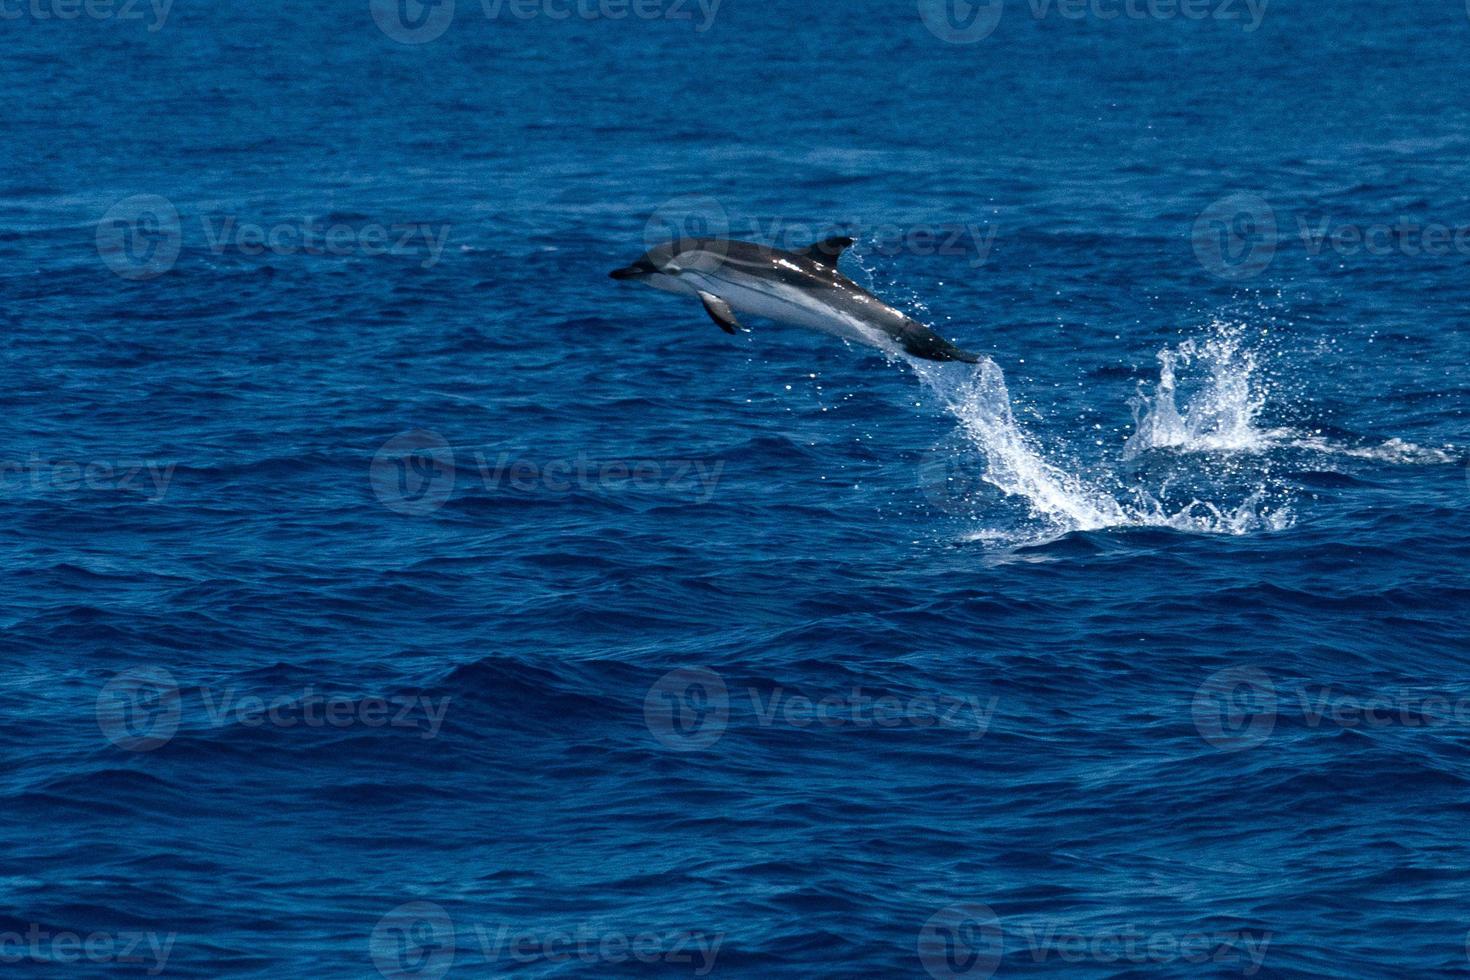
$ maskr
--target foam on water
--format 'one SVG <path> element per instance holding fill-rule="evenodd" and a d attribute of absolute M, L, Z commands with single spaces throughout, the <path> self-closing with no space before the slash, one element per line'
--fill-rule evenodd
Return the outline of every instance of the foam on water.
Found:
<path fill-rule="evenodd" d="M 1068 464 L 1044 457 L 1031 435 L 1016 421 L 1002 369 L 989 358 L 976 366 L 911 361 L 917 376 L 955 418 L 966 443 L 985 459 L 983 480 L 1007 496 L 1023 499 L 1040 525 L 1008 536 L 1013 542 L 1082 531 L 1129 527 L 1158 527 L 1198 533 L 1236 535 L 1291 526 L 1292 510 L 1279 488 L 1262 481 L 1236 503 L 1222 503 L 1195 496 L 1181 506 L 1165 504 L 1168 479 L 1156 485 L 1129 476 L 1121 464 L 1151 447 L 1169 447 L 1177 450 L 1254 451 L 1267 444 L 1270 434 L 1254 427 L 1264 396 L 1253 380 L 1255 357 L 1242 349 L 1237 335 L 1221 334 L 1201 342 L 1188 341 L 1177 350 L 1160 352 L 1161 377 L 1153 399 L 1135 398 L 1136 432 L 1125 446 L 1122 461 L 1103 461 L 1100 475 L 1083 477 L 1084 467 L 1074 459 Z M 1197 361 L 1210 368 L 1210 381 L 1180 410 L 1175 403 L 1176 366 Z M 997 540 L 995 528 L 969 535 L 969 540 Z M 984 508 L 981 499 L 967 501 L 977 513 Z M 1104 489 L 1104 482 L 1115 484 L 1122 491 Z"/>
<path fill-rule="evenodd" d="M 1289 430 L 1276 430 L 1290 436 L 1289 446 L 1326 455 L 1334 455 L 1398 465 L 1441 465 L 1457 462 L 1457 457 L 1452 450 L 1421 446 L 1398 438 L 1391 438 L 1379 445 L 1352 446 L 1334 442 L 1319 435 L 1294 433 Z"/>

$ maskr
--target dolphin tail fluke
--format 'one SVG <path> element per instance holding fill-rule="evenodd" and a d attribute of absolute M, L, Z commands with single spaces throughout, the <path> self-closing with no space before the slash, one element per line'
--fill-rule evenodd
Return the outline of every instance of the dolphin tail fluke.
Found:
<path fill-rule="evenodd" d="M 980 355 L 963 350 L 926 327 L 912 322 L 902 333 L 899 339 L 905 351 L 912 356 L 927 360 L 942 362 L 956 361 L 973 364 L 979 363 L 981 359 Z"/>
<path fill-rule="evenodd" d="M 949 359 L 955 361 L 971 364 L 978 364 L 982 359 L 980 355 L 967 351 L 961 349 L 955 348 L 952 355 Z"/>

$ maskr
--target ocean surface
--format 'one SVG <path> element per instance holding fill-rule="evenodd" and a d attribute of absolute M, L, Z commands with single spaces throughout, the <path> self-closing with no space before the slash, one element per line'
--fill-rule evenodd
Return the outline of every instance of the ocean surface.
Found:
<path fill-rule="evenodd" d="M 525 977 L 1462 976 L 1470 969 L 1470 695 L 1467 363 L 1470 359 L 1470 14 L 1461 1 L 1273 0 L 759 3 L 746 0 L 250 3 L 242 0 L 3 3 L 0 208 L 1 606 L 7 668 L 0 676 L 0 963 L 14 976 Z M 977 366 L 915 362 L 764 320 L 729 338 L 692 302 L 606 276 L 674 234 L 724 235 L 789 248 L 848 233 L 847 275 L 986 358 Z"/>

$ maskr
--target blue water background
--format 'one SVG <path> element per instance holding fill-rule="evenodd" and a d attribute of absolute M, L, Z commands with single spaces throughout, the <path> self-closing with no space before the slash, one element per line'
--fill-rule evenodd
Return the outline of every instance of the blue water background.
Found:
<path fill-rule="evenodd" d="M 513 956 L 484 935 L 634 937 L 721 936 L 714 976 L 1150 975 L 1451 976 L 1468 968 L 1470 753 L 1466 424 L 1470 257 L 1464 248 L 1312 249 L 1301 226 L 1470 225 L 1470 19 L 1461 3 L 1273 0 L 1261 22 L 1041 17 L 1012 2 L 992 35 L 965 45 L 940 40 L 911 3 L 724 2 L 714 21 L 490 18 L 464 0 L 441 38 L 406 44 L 380 29 L 365 2 L 288 5 L 179 0 L 162 25 L 90 18 L 6 21 L 0 198 L 0 402 L 4 411 L 0 712 L 4 853 L 0 932 L 172 936 L 165 976 L 420 976 L 459 975 L 692 975 L 673 955 Z M 662 229 L 687 223 L 786 246 L 844 230 L 859 240 L 846 271 L 994 363 L 932 376 L 830 338 L 764 322 L 730 339 L 692 303 L 606 279 Z M 300 228 L 310 217 L 325 227 L 430 226 L 446 246 L 325 254 L 212 240 L 224 223 Z M 212 708 L 250 696 L 300 705 L 314 694 L 447 703 L 442 722 L 287 724 Z M 136 219 L 138 195 L 161 195 L 178 214 L 177 260 L 128 269 L 171 225 L 123 257 L 98 224 Z M 908 707 L 892 727 L 839 706 L 836 724 L 762 715 L 774 698 L 847 699 L 855 689 Z M 1112 935 L 1206 936 L 1219 962 L 1105 958 Z M 1203 421 L 1149 444 L 1128 441 L 1161 406 L 1161 352 Z M 114 970 L 51 945 L 8 966 L 22 976 Z M 988 248 L 933 249 L 899 231 L 993 231 Z M 954 724 L 920 724 L 933 700 L 982 706 Z M 1270 935 L 1260 964 L 1218 937 Z M 1241 272 L 1234 259 L 1265 242 L 1270 263 Z"/>

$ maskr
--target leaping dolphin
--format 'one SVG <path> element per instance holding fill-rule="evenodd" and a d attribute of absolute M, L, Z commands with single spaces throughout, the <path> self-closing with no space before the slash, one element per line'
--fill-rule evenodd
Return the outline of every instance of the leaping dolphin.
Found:
<path fill-rule="evenodd" d="M 845 278 L 836 268 L 839 257 L 855 240 L 838 236 L 792 252 L 740 241 L 700 238 L 683 239 L 653 248 L 632 265 L 611 272 L 612 279 L 640 281 L 663 291 L 698 296 L 709 316 L 726 332 L 734 335 L 742 328 L 734 313 L 738 311 L 818 330 L 889 352 L 901 351 L 926 360 L 978 363 L 980 356 L 963 350 Z"/>

